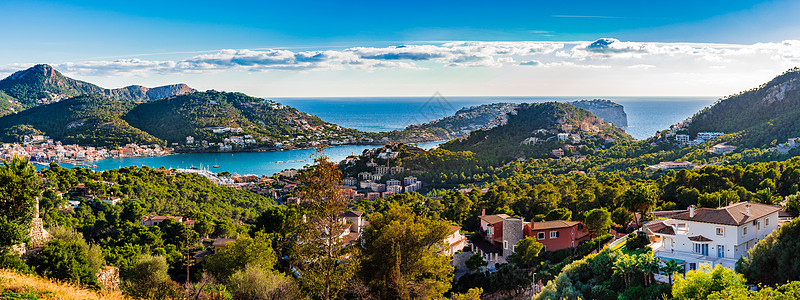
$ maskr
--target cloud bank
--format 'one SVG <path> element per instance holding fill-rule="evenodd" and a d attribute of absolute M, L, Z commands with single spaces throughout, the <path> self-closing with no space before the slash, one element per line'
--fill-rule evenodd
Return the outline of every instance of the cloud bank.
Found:
<path fill-rule="evenodd" d="M 778 43 L 759 43 L 747 45 L 688 43 L 667 43 L 622 41 L 612 38 L 602 38 L 589 42 L 484 42 L 466 41 L 424 44 L 414 44 L 383 47 L 355 47 L 333 50 L 295 51 L 280 49 L 255 50 L 247 49 L 226 49 L 176 60 L 148 60 L 136 58 L 56 63 L 55 67 L 69 74 L 92 76 L 147 76 L 151 74 L 200 73 L 241 70 L 256 72 L 277 71 L 361 70 L 368 71 L 383 69 L 429 70 L 439 68 L 459 68 L 468 67 L 491 68 L 513 67 L 522 68 L 617 68 L 645 71 L 655 69 L 667 64 L 697 64 L 715 68 L 756 61 L 772 61 L 787 65 L 800 64 L 800 40 L 789 40 Z M 9 73 L 27 64 L 0 65 L 0 73 Z"/>

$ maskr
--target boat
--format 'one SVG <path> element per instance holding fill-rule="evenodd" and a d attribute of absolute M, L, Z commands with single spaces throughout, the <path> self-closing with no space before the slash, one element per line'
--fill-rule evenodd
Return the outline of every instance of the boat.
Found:
<path fill-rule="evenodd" d="M 195 170 L 199 168 L 195 166 L 191 166 L 190 169 L 191 169 Z"/>
<path fill-rule="evenodd" d="M 212 168 L 219 168 L 219 165 L 213 165 Z"/>

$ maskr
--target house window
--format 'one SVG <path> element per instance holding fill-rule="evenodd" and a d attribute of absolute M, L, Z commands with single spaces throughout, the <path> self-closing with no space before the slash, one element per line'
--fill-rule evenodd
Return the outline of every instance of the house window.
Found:
<path fill-rule="evenodd" d="M 544 240 L 545 238 L 545 234 L 544 232 L 541 232 L 537 233 L 537 239 L 540 240 Z"/>
<path fill-rule="evenodd" d="M 551 231 L 550 234 L 550 238 L 553 239 L 557 238 L 559 235 L 557 231 Z"/>
<path fill-rule="evenodd" d="M 696 263 L 689 263 L 689 269 L 691 270 L 695 270 L 696 268 Z"/>
<path fill-rule="evenodd" d="M 765 226 L 769 226 L 769 218 L 765 218 Z"/>
<path fill-rule="evenodd" d="M 503 243 L 503 247 L 504 249 L 508 249 L 508 241 L 504 240 Z"/>
<path fill-rule="evenodd" d="M 493 235 L 493 228 L 492 226 L 488 226 L 487 229 L 487 234 L 489 235 Z"/>
<path fill-rule="evenodd" d="M 680 230 L 688 230 L 687 225 L 686 223 L 678 223 L 677 225 L 677 229 Z"/>
<path fill-rule="evenodd" d="M 753 220 L 752 223 L 753 226 L 756 226 L 758 224 L 758 220 Z"/>
<path fill-rule="evenodd" d="M 724 236 L 724 228 L 722 227 L 717 227 L 716 230 L 716 235 L 719 236 Z"/>
<path fill-rule="evenodd" d="M 743 227 L 742 233 L 743 237 L 745 235 L 747 235 L 747 227 L 745 227 L 747 226 Z"/>
<path fill-rule="evenodd" d="M 703 255 L 708 256 L 709 245 L 707 244 L 694 243 L 694 253 L 702 254 Z"/>

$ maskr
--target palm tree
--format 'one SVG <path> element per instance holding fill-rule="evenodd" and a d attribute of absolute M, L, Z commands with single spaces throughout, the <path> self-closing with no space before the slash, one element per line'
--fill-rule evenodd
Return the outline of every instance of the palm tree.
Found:
<path fill-rule="evenodd" d="M 672 285 L 673 274 L 678 272 L 681 273 L 685 272 L 684 266 L 680 264 L 674 260 L 670 260 L 665 263 L 665 266 L 661 267 L 660 270 L 661 273 L 668 276 L 669 284 Z"/>
<path fill-rule="evenodd" d="M 654 280 L 653 274 L 659 272 L 658 259 L 654 258 L 651 252 L 647 252 L 639 255 L 637 258 L 638 265 L 644 276 L 644 281 L 646 286 L 651 285 Z"/>
<path fill-rule="evenodd" d="M 629 285 L 630 280 L 630 276 L 637 268 L 637 263 L 636 259 L 628 255 L 622 255 L 614 264 L 613 269 L 615 273 L 623 277 L 627 289 Z"/>

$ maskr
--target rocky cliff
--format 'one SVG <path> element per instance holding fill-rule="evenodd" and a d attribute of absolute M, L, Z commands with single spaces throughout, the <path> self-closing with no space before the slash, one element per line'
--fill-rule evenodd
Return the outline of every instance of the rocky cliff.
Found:
<path fill-rule="evenodd" d="M 145 102 L 180 95 L 197 92 L 198 91 L 184 84 L 172 84 L 153 88 L 149 88 L 138 85 L 133 85 L 116 89 L 105 89 L 103 94 L 110 97 L 133 100 L 139 102 Z"/>
<path fill-rule="evenodd" d="M 627 127 L 627 116 L 622 105 L 613 102 L 609 100 L 597 99 L 591 100 L 582 100 L 571 102 L 572 105 L 587 110 L 593 114 L 605 120 L 614 124 L 619 127 Z"/>

